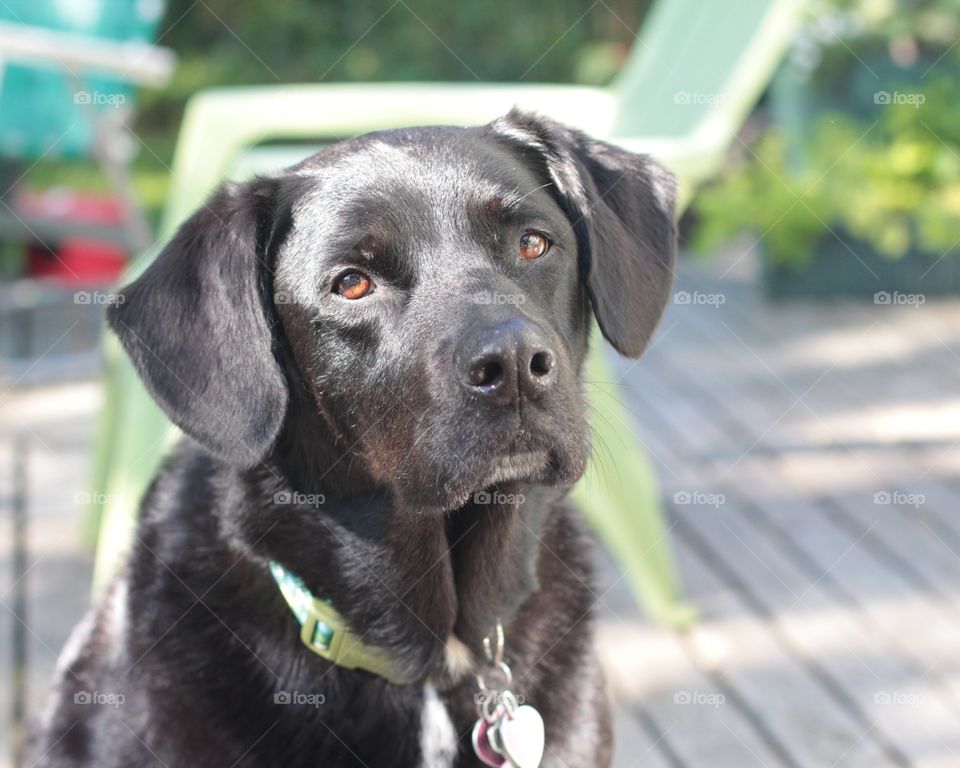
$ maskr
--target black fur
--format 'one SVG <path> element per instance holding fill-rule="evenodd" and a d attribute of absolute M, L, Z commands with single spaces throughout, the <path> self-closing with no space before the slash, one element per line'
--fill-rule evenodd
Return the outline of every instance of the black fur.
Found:
<path fill-rule="evenodd" d="M 482 128 L 419 128 L 372 134 L 338 144 L 275 176 L 223 187 L 180 230 L 148 270 L 123 291 L 109 318 L 155 400 L 187 435 L 162 468 L 143 500 L 137 534 L 126 564 L 78 634 L 76 651 L 63 659 L 53 700 L 35 744 L 39 766 L 362 766 L 477 765 L 468 740 L 483 638 L 502 620 L 516 691 L 543 713 L 548 734 L 544 766 L 605 766 L 611 751 L 606 698 L 591 643 L 590 545 L 563 497 L 588 460 L 585 406 L 577 377 L 587 351 L 591 306 L 607 339 L 624 354 L 639 355 L 650 336 L 669 292 L 674 247 L 673 180 L 656 164 L 541 118 L 515 113 Z M 265 567 L 272 558 L 299 574 L 314 593 L 330 599 L 364 642 L 388 652 L 415 684 L 398 687 L 368 673 L 333 667 L 301 646 L 294 620 Z M 428 759 L 421 750 L 421 716 L 428 687 L 437 690 L 459 738 L 456 757 Z M 336 278 L 351 267 L 371 275 L 376 288 L 362 300 L 348 302 L 333 291 Z M 519 236 L 530 228 L 547 233 L 554 246 L 541 260 L 524 261 L 516 255 Z M 504 363 L 496 396 L 463 378 L 488 358 Z M 450 669 L 447 647 L 463 643 L 473 669 Z M 549 352 L 550 368 L 530 375 L 536 351 Z M 314 696 L 308 703 L 281 704 L 283 692 Z"/>

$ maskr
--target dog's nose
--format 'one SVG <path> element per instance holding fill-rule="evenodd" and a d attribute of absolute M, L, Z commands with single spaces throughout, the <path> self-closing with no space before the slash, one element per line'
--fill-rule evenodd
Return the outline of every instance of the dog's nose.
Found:
<path fill-rule="evenodd" d="M 460 346 L 458 365 L 462 383 L 470 393 L 481 395 L 490 402 L 509 404 L 520 398 L 531 400 L 539 398 L 551 388 L 557 377 L 557 364 L 556 355 L 546 342 L 542 330 L 529 320 L 516 319 L 495 326 L 479 329 L 466 338 Z"/>

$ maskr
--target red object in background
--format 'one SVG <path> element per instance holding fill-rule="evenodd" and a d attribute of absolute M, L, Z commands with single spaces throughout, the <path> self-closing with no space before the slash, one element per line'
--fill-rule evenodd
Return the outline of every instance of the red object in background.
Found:
<path fill-rule="evenodd" d="M 54 279 L 67 284 L 109 283 L 118 279 L 127 261 L 126 251 L 116 244 L 80 237 L 72 237 L 64 240 L 60 245 L 55 256 L 42 245 L 33 244 L 28 247 L 28 272 L 31 277 Z"/>
<path fill-rule="evenodd" d="M 28 246 L 27 270 L 31 277 L 54 279 L 67 284 L 109 283 L 117 280 L 127 261 L 127 252 L 117 244 L 82 236 L 65 237 L 59 244 L 55 256 L 44 246 L 36 243 Z M 70 224 L 111 228 L 124 226 L 124 203 L 116 198 L 77 195 L 67 190 L 55 189 L 40 193 L 22 192 L 17 195 L 16 207 L 21 216 L 31 219 L 55 220 L 65 231 L 69 231 Z"/>

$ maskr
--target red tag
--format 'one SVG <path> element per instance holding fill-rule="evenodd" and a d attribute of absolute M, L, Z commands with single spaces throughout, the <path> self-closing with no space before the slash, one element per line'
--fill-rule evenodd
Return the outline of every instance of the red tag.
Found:
<path fill-rule="evenodd" d="M 491 725 L 482 717 L 477 720 L 472 732 L 472 743 L 476 755 L 484 764 L 493 768 L 500 768 L 506 764 L 506 757 L 496 752 L 492 747 L 489 740 L 488 731 Z"/>

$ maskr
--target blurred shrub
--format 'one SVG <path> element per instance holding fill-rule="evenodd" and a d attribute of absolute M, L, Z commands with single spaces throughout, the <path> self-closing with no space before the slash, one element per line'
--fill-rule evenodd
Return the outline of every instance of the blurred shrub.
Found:
<path fill-rule="evenodd" d="M 960 0 L 930 0 L 910 3 L 879 0 L 836 1 L 834 15 L 815 15 L 793 51 L 792 75 L 805 81 L 792 94 L 799 103 L 772 112 L 782 118 L 761 132 L 751 147 L 744 145 L 721 179 L 701 192 L 694 204 L 700 220 L 692 241 L 696 250 L 709 251 L 745 230 L 762 238 L 765 256 L 777 264 L 797 266 L 807 262 L 828 232 L 869 244 L 880 254 L 894 259 L 912 252 L 940 254 L 955 246 L 960 232 L 960 104 L 956 94 L 960 55 L 950 47 L 960 33 Z"/>
<path fill-rule="evenodd" d="M 441 0 L 428 0 L 369 3 L 347 3 L 331 0 L 170 0 L 160 42 L 175 49 L 181 60 L 172 86 L 163 93 L 145 94 L 139 131 L 176 131 L 185 100 L 198 89 L 214 85 L 407 80 L 573 82 L 596 84 L 608 82 L 621 66 L 650 0 L 608 0 L 588 7 L 573 0 L 544 0 L 450 4 Z"/>

